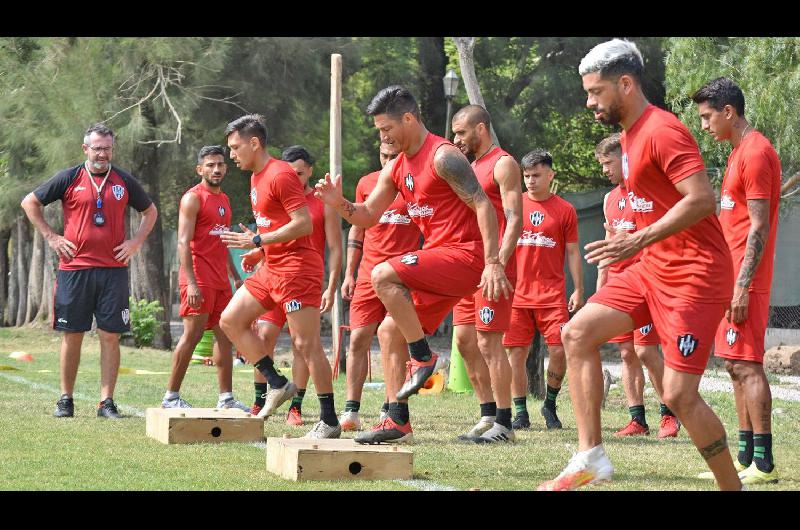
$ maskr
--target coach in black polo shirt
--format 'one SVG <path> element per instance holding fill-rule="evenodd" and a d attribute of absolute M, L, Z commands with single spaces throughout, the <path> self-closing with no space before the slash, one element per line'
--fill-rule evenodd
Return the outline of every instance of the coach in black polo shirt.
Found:
<path fill-rule="evenodd" d="M 86 131 L 82 148 L 88 159 L 83 164 L 62 170 L 26 196 L 21 205 L 30 220 L 61 259 L 56 281 L 53 328 L 64 332 L 60 353 L 61 395 L 54 413 L 55 417 L 73 417 L 74 409 L 72 395 L 77 374 L 84 332 L 91 330 L 92 316 L 96 318 L 101 348 L 101 400 L 97 413 L 99 417 L 120 418 L 113 396 L 120 362 L 119 336 L 130 329 L 128 263 L 131 257 L 137 253 L 156 222 L 157 209 L 140 185 L 129 173 L 111 165 L 114 141 L 113 132 L 103 124 L 95 124 Z M 57 234 L 44 219 L 43 206 L 60 199 L 62 203 L 64 219 L 64 236 Z M 127 205 L 142 213 L 142 222 L 131 240 L 125 240 L 125 218 Z"/>

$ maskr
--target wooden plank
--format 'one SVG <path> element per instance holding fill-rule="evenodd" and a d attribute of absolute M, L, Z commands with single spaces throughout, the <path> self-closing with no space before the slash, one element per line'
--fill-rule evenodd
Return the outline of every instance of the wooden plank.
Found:
<path fill-rule="evenodd" d="M 249 442 L 263 441 L 264 420 L 240 410 L 222 409 L 172 409 L 148 408 L 146 412 L 146 432 L 148 436 L 166 444 L 197 443 Z"/>
<path fill-rule="evenodd" d="M 413 475 L 413 453 L 410 449 L 394 445 L 358 445 L 351 439 L 318 440 L 302 438 L 289 439 L 281 438 L 267 438 L 267 471 L 281 476 L 289 480 L 346 480 L 350 479 L 371 480 L 411 479 Z"/>

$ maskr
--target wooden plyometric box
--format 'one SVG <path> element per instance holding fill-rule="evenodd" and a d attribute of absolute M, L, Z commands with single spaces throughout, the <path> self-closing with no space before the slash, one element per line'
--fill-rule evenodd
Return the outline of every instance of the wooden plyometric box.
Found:
<path fill-rule="evenodd" d="M 357 444 L 351 439 L 267 438 L 266 461 L 267 471 L 290 480 L 329 480 L 352 479 L 382 480 L 399 479 L 410 480 L 413 474 L 413 452 L 409 449 L 392 445 L 365 445 Z"/>
<path fill-rule="evenodd" d="M 146 413 L 146 432 L 148 436 L 166 444 L 241 442 L 263 442 L 264 419 L 237 409 L 193 408 L 147 408 Z"/>

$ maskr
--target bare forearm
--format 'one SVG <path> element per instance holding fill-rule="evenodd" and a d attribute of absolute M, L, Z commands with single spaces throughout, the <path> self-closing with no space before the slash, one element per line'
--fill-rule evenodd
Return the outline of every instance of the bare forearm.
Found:
<path fill-rule="evenodd" d="M 744 257 L 738 277 L 736 281 L 736 285 L 744 289 L 749 288 L 763 256 L 769 231 L 768 228 L 764 229 L 759 229 L 751 228 L 747 240 Z"/>
<path fill-rule="evenodd" d="M 43 212 L 44 206 L 35 198 L 34 194 L 30 194 L 22 201 L 21 205 L 31 223 L 39 230 L 46 239 L 55 234 L 55 232 L 45 220 Z"/>
<path fill-rule="evenodd" d="M 196 285 L 197 283 L 193 268 L 193 261 L 189 243 L 178 240 L 178 252 L 180 265 L 188 284 Z"/>
<path fill-rule="evenodd" d="M 359 264 L 361 258 L 363 254 L 363 249 L 364 229 L 356 226 L 352 226 L 348 234 L 347 247 L 347 253 L 346 276 L 354 276 Z"/>
<path fill-rule="evenodd" d="M 329 248 L 329 270 L 328 289 L 335 289 L 339 281 L 341 270 L 342 254 L 341 245 L 337 245 Z"/>
<path fill-rule="evenodd" d="M 132 240 L 140 245 L 143 244 L 149 234 L 155 225 L 158 214 L 155 206 L 152 206 L 142 213 L 142 218 L 137 232 L 133 235 Z"/>
<path fill-rule="evenodd" d="M 580 252 L 579 251 L 568 254 L 568 265 L 575 289 L 575 290 L 582 294 L 584 291 L 582 267 Z"/>
<path fill-rule="evenodd" d="M 290 222 L 274 231 L 261 235 L 262 245 L 281 243 L 297 239 L 311 234 L 313 230 L 312 222 L 308 219 L 291 219 Z"/>
<path fill-rule="evenodd" d="M 482 236 L 484 247 L 485 263 L 499 263 L 498 250 L 498 226 L 495 211 L 487 197 L 483 194 L 483 200 L 475 200 L 475 207 L 479 228 Z"/>
<path fill-rule="evenodd" d="M 507 210 L 507 221 L 506 228 L 500 248 L 499 255 L 500 263 L 505 267 L 513 254 L 522 231 L 522 221 L 521 217 Z"/>
<path fill-rule="evenodd" d="M 715 206 L 713 200 L 710 203 L 707 197 L 693 197 L 687 194 L 677 203 L 660 219 L 653 224 L 635 232 L 633 236 L 637 238 L 639 250 L 649 246 L 693 225 L 708 216 L 713 214 Z"/>
<path fill-rule="evenodd" d="M 228 273 L 229 277 L 236 281 L 241 281 L 241 277 L 239 275 L 235 265 L 233 261 L 232 255 L 228 251 L 228 258 L 227 263 Z"/>
<path fill-rule="evenodd" d="M 353 203 L 343 197 L 341 200 L 334 208 L 339 214 L 351 224 L 363 228 L 368 228 L 376 224 L 379 220 L 379 216 L 374 215 L 366 205 L 365 203 Z"/>

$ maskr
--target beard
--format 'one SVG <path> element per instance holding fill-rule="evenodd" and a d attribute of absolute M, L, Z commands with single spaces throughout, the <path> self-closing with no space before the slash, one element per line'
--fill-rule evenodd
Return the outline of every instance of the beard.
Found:
<path fill-rule="evenodd" d="M 608 108 L 603 110 L 604 116 L 598 120 L 605 125 L 615 125 L 619 124 L 621 120 L 621 116 L 620 107 L 618 103 L 614 102 L 615 103 L 610 104 Z"/>
<path fill-rule="evenodd" d="M 222 179 L 217 182 L 212 181 L 211 178 L 207 177 L 204 176 L 203 179 L 208 186 L 215 187 L 220 187 L 221 185 Z"/>

